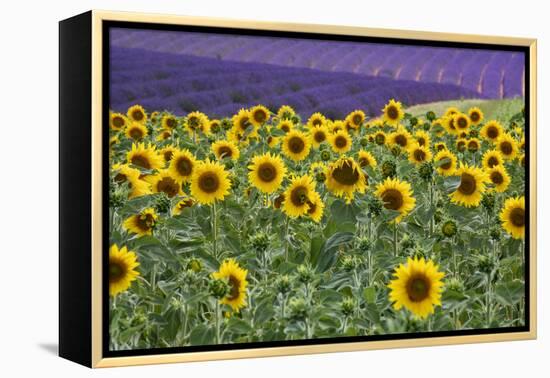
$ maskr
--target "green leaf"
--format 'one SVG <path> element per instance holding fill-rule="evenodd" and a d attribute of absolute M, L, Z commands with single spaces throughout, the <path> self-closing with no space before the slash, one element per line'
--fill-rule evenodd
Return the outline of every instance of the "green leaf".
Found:
<path fill-rule="evenodd" d="M 354 233 L 350 232 L 337 232 L 328 239 L 325 242 L 322 246 L 319 255 L 319 257 L 316 262 L 313 262 L 318 272 L 323 272 L 330 268 L 335 263 L 337 256 L 337 252 L 338 248 L 349 243 L 353 240 Z"/>
<path fill-rule="evenodd" d="M 214 332 L 214 328 L 201 324 L 193 328 L 189 337 L 190 345 L 202 345 L 213 344 L 215 335 Z"/>
<path fill-rule="evenodd" d="M 525 285 L 523 281 L 517 280 L 496 284 L 495 291 L 496 297 L 499 302 L 504 305 L 513 305 L 517 303 L 524 297 L 525 293 Z"/>
<path fill-rule="evenodd" d="M 363 295 L 365 300 L 368 304 L 372 304 L 375 303 L 376 299 L 376 291 L 374 287 L 368 287 L 363 290 Z"/>
<path fill-rule="evenodd" d="M 226 329 L 231 332 L 237 334 L 247 334 L 251 332 L 252 330 L 251 326 L 245 321 L 241 319 L 239 319 L 235 317 L 231 317 L 228 321 L 226 326 L 227 328 Z"/>
<path fill-rule="evenodd" d="M 457 176 L 453 176 L 445 178 L 443 185 L 443 187 L 446 193 L 451 193 L 457 190 L 460 185 L 461 179 L 461 177 Z"/>

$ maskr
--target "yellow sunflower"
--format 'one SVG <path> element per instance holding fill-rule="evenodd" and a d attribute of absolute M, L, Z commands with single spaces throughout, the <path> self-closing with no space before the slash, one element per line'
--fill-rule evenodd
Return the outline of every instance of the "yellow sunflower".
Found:
<path fill-rule="evenodd" d="M 329 136 L 329 140 L 332 150 L 337 153 L 342 154 L 349 151 L 352 146 L 352 139 L 349 134 L 345 131 L 341 130 L 336 133 Z"/>
<path fill-rule="evenodd" d="M 416 141 L 420 146 L 429 148 L 431 143 L 431 139 L 429 134 L 423 130 L 419 130 L 415 132 L 414 137 Z"/>
<path fill-rule="evenodd" d="M 310 128 L 310 132 L 311 140 L 313 147 L 317 148 L 324 142 L 328 139 L 329 132 L 328 131 L 327 127 L 323 124 L 324 125 L 311 126 Z"/>
<path fill-rule="evenodd" d="M 454 118 L 454 125 L 455 125 L 458 132 L 467 132 L 470 127 L 471 123 L 470 119 L 469 118 L 466 114 L 460 113 L 458 113 L 453 116 Z"/>
<path fill-rule="evenodd" d="M 127 117 L 132 121 L 140 123 L 146 123 L 147 119 L 147 115 L 143 107 L 139 105 L 135 105 L 130 107 L 127 111 Z"/>
<path fill-rule="evenodd" d="M 458 130 L 455 124 L 455 120 L 454 116 L 447 116 L 442 119 L 442 123 L 444 128 L 447 132 L 448 134 L 452 135 L 456 135 L 458 134 Z"/>
<path fill-rule="evenodd" d="M 140 274 L 136 268 L 140 265 L 137 261 L 137 255 L 132 251 L 128 251 L 127 247 L 125 246 L 119 249 L 117 245 L 113 244 L 110 248 L 109 253 L 109 294 L 114 297 L 118 294 L 127 290 Z"/>
<path fill-rule="evenodd" d="M 283 195 L 283 201 L 282 206 L 283 210 L 287 216 L 294 218 L 308 214 L 310 198 L 315 190 L 315 185 L 313 179 L 308 175 L 304 175 L 302 176 L 297 176 L 292 178 L 290 183 Z"/>
<path fill-rule="evenodd" d="M 110 125 L 111 129 L 118 131 L 124 129 L 128 123 L 128 120 L 123 114 L 119 113 L 110 113 Z"/>
<path fill-rule="evenodd" d="M 451 202 L 468 207 L 477 207 L 482 199 L 482 195 L 486 190 L 486 185 L 489 181 L 489 177 L 487 175 L 481 168 L 469 166 L 460 162 L 460 167 L 456 169 L 454 176 L 459 176 L 461 180 L 459 185 L 455 191 L 449 195 L 451 199 Z"/>
<path fill-rule="evenodd" d="M 311 147 L 311 143 L 310 140 L 305 133 L 297 130 L 292 130 L 283 137 L 282 144 L 282 150 L 285 155 L 295 161 L 300 161 L 305 159 L 309 155 Z"/>
<path fill-rule="evenodd" d="M 382 111 L 383 111 L 383 118 L 386 123 L 395 127 L 399 126 L 399 122 L 404 118 L 404 112 L 402 109 L 402 104 L 399 102 L 397 102 L 393 99 L 391 99 L 388 104 L 386 104 Z"/>
<path fill-rule="evenodd" d="M 271 154 L 269 152 L 262 155 L 257 155 L 252 158 L 252 164 L 248 166 L 250 171 L 248 174 L 249 182 L 261 192 L 269 194 L 277 190 L 280 186 L 286 173 L 286 168 L 284 163 L 280 156 Z"/>
<path fill-rule="evenodd" d="M 413 196 L 413 192 L 409 183 L 393 178 L 387 178 L 385 181 L 377 185 L 375 195 L 383 202 L 386 209 L 397 211 L 401 213 L 393 220 L 398 223 L 411 211 L 415 208 L 416 202 L 415 198 Z"/>
<path fill-rule="evenodd" d="M 186 197 L 177 202 L 172 211 L 172 215 L 177 215 L 181 214 L 184 209 L 192 207 L 194 203 L 193 199 L 190 197 Z"/>
<path fill-rule="evenodd" d="M 207 160 L 197 164 L 193 171 L 190 188 L 192 197 L 202 204 L 211 204 L 218 200 L 223 200 L 228 195 L 231 184 L 229 178 L 229 174 L 220 163 Z"/>
<path fill-rule="evenodd" d="M 445 143 L 443 142 L 438 142 L 434 144 L 434 148 L 436 152 L 441 152 L 439 151 L 447 150 L 447 147 Z"/>
<path fill-rule="evenodd" d="M 456 107 L 450 107 L 448 108 L 447 108 L 444 114 L 444 117 L 452 117 L 461 111 Z"/>
<path fill-rule="evenodd" d="M 492 168 L 486 170 L 488 176 L 496 191 L 500 193 L 505 192 L 509 185 L 510 185 L 511 179 L 504 166 L 502 165 L 497 165 Z"/>
<path fill-rule="evenodd" d="M 414 145 L 410 147 L 409 152 L 409 161 L 417 165 L 419 165 L 425 162 L 429 162 L 432 158 L 432 154 L 429 148 L 425 147 L 426 146 L 421 146 L 417 143 L 414 144 Z"/>
<path fill-rule="evenodd" d="M 225 158 L 227 158 L 235 161 L 239 159 L 240 153 L 239 148 L 231 141 L 219 140 L 212 144 L 211 148 L 214 154 L 218 160 L 222 160 Z"/>
<path fill-rule="evenodd" d="M 159 141 L 163 141 L 168 139 L 172 136 L 172 132 L 168 130 L 161 130 L 159 134 L 157 135 L 156 140 Z"/>
<path fill-rule="evenodd" d="M 238 312 L 247 305 L 246 299 L 247 295 L 247 287 L 248 283 L 246 279 L 248 271 L 240 267 L 238 263 L 233 259 L 226 259 L 220 266 L 217 272 L 212 273 L 212 278 L 219 280 L 225 280 L 230 288 L 229 292 L 225 297 L 220 300 L 221 304 L 229 305 L 233 311 Z"/>
<path fill-rule="evenodd" d="M 168 145 L 159 150 L 160 155 L 162 156 L 165 162 L 165 165 L 168 165 L 170 162 L 174 154 L 177 150 L 174 146 Z"/>
<path fill-rule="evenodd" d="M 269 147 L 273 149 L 277 147 L 281 141 L 281 138 L 276 136 L 269 135 L 266 140 Z"/>
<path fill-rule="evenodd" d="M 311 115 L 307 122 L 307 127 L 311 129 L 312 128 L 316 127 L 325 126 L 326 122 L 326 119 L 324 115 L 318 112 Z"/>
<path fill-rule="evenodd" d="M 293 130 L 294 128 L 294 124 L 289 120 L 283 119 L 285 120 L 281 120 L 277 125 L 277 128 L 281 130 L 286 133 L 287 133 Z"/>
<path fill-rule="evenodd" d="M 112 166 L 112 170 L 115 174 L 114 179 L 116 183 L 123 184 L 127 184 L 130 191 L 128 197 L 129 199 L 149 194 L 151 193 L 151 191 L 148 183 L 140 179 L 141 172 L 138 169 L 132 168 L 127 164 L 116 164 Z"/>
<path fill-rule="evenodd" d="M 475 138 L 471 138 L 467 140 L 466 144 L 466 148 L 467 148 L 469 152 L 477 152 L 480 148 L 480 143 L 479 139 Z"/>
<path fill-rule="evenodd" d="M 309 207 L 307 211 L 307 214 L 314 222 L 319 223 L 322 218 L 325 206 L 320 196 L 316 191 L 311 192 L 307 203 Z"/>
<path fill-rule="evenodd" d="M 167 114 L 162 117 L 161 123 L 162 127 L 166 130 L 172 131 L 173 130 L 177 127 L 178 123 L 176 117 L 170 114 Z"/>
<path fill-rule="evenodd" d="M 201 112 L 196 111 L 188 114 L 186 118 L 185 127 L 189 134 L 192 138 L 196 138 L 200 136 L 200 132 L 206 135 L 210 134 L 210 122 L 208 118 L 205 114 Z"/>
<path fill-rule="evenodd" d="M 397 145 L 403 149 L 408 149 L 411 145 L 412 141 L 412 137 L 410 133 L 403 127 L 399 126 L 396 131 L 391 133 L 388 137 L 388 141 L 390 145 Z"/>
<path fill-rule="evenodd" d="M 262 105 L 257 105 L 250 109 L 250 121 L 253 125 L 257 127 L 261 126 L 266 123 L 269 119 L 270 117 L 270 113 L 268 109 L 264 106 Z"/>
<path fill-rule="evenodd" d="M 480 135 L 485 139 L 492 142 L 496 142 L 500 136 L 504 133 L 504 130 L 502 126 L 498 121 L 494 120 L 491 120 L 484 124 L 480 131 Z"/>
<path fill-rule="evenodd" d="M 161 170 L 156 174 L 147 176 L 145 179 L 151 186 L 153 193 L 164 193 L 171 198 L 177 195 L 182 195 L 182 184 L 181 179 L 177 176 L 170 170 Z"/>
<path fill-rule="evenodd" d="M 387 140 L 387 135 L 382 131 L 377 131 L 374 135 L 374 143 L 380 146 L 385 145 Z"/>
<path fill-rule="evenodd" d="M 358 163 L 352 157 L 341 157 L 336 161 L 331 163 L 328 168 L 326 176 L 327 176 L 325 184 L 328 190 L 338 197 L 345 197 L 348 204 L 353 198 L 355 192 L 364 193 L 367 186 L 368 177 L 362 171 Z"/>
<path fill-rule="evenodd" d="M 482 160 L 482 165 L 485 169 L 489 169 L 494 167 L 498 165 L 503 165 L 504 163 L 504 158 L 503 158 L 501 153 L 497 150 L 489 150 L 484 153 Z"/>
<path fill-rule="evenodd" d="M 507 133 L 503 133 L 496 141 L 496 149 L 501 153 L 502 157 L 506 160 L 512 160 L 518 155 L 519 149 L 516 141 L 511 135 Z"/>
<path fill-rule="evenodd" d="M 335 133 L 342 130 L 347 131 L 345 127 L 345 125 L 343 121 L 339 120 L 335 120 L 335 121 L 329 123 L 328 125 L 329 127 L 329 131 L 334 134 Z"/>
<path fill-rule="evenodd" d="M 473 107 L 469 109 L 468 114 L 470 120 L 473 125 L 477 125 L 481 123 L 483 120 L 484 116 L 482 110 L 477 107 Z"/>
<path fill-rule="evenodd" d="M 366 117 L 365 113 L 361 110 L 355 110 L 346 116 L 346 120 L 350 125 L 352 128 L 356 129 L 363 125 L 365 121 Z"/>
<path fill-rule="evenodd" d="M 374 156 L 369 152 L 365 150 L 360 150 L 358 153 L 358 158 L 357 162 L 359 163 L 360 167 L 369 167 L 374 168 L 377 166 L 377 162 Z"/>
<path fill-rule="evenodd" d="M 460 138 L 456 140 L 456 147 L 457 151 L 462 152 L 466 151 L 467 141 L 467 140 L 463 138 Z"/>
<path fill-rule="evenodd" d="M 289 119 L 293 117 L 296 114 L 293 108 L 287 105 L 282 105 L 277 112 L 277 115 L 279 119 Z"/>
<path fill-rule="evenodd" d="M 444 284 L 442 280 L 445 275 L 431 260 L 426 261 L 424 258 L 411 258 L 409 257 L 406 264 L 400 264 L 394 274 L 394 278 L 388 286 L 391 291 L 389 295 L 390 301 L 394 302 L 393 307 L 396 311 L 404 307 L 416 316 L 420 318 L 425 318 L 434 313 L 434 308 L 441 305 L 441 296 Z"/>
<path fill-rule="evenodd" d="M 146 127 L 141 123 L 136 122 L 132 122 L 126 127 L 125 132 L 126 137 L 135 141 L 139 141 L 141 140 L 148 135 L 148 131 Z"/>
<path fill-rule="evenodd" d="M 182 182 L 188 182 L 191 178 L 195 168 L 197 164 L 197 161 L 193 154 L 189 150 L 188 149 L 174 151 L 170 161 L 169 169 L 174 176 L 178 178 Z"/>
<path fill-rule="evenodd" d="M 252 116 L 249 110 L 244 109 L 240 109 L 238 113 L 232 117 L 233 125 L 233 129 L 238 133 L 245 139 L 253 138 L 257 136 L 257 127 L 252 121 Z"/>
<path fill-rule="evenodd" d="M 128 232 L 137 234 L 138 236 L 151 235 L 155 226 L 157 222 L 158 216 L 153 208 L 147 208 L 142 211 L 138 214 L 133 215 L 126 219 L 123 223 L 123 228 L 127 230 Z"/>
<path fill-rule="evenodd" d="M 146 145 L 143 143 L 136 144 L 134 143 L 131 150 L 127 154 L 127 162 L 136 166 L 140 167 L 144 169 L 151 170 L 159 169 L 163 167 L 164 163 L 163 157 L 159 155 L 155 147 L 152 144 Z"/>
<path fill-rule="evenodd" d="M 451 152 L 447 150 L 441 150 L 435 155 L 434 160 L 437 172 L 441 175 L 446 176 L 450 176 L 454 175 L 456 169 L 457 163 L 457 157 Z"/>
<path fill-rule="evenodd" d="M 513 197 L 506 199 L 504 206 L 500 214 L 500 220 L 501 220 L 503 229 L 515 239 L 525 239 L 525 225 L 526 221 L 525 206 L 525 202 L 524 195 L 520 197 Z"/>

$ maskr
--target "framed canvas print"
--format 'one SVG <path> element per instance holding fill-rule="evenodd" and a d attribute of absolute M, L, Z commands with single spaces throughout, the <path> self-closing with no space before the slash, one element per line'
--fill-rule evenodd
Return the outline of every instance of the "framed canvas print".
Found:
<path fill-rule="evenodd" d="M 60 22 L 60 356 L 91 367 L 112 366 L 526 339 L 536 338 L 536 41 L 531 39 L 462 35 L 333 26 L 289 24 L 93 11 Z"/>

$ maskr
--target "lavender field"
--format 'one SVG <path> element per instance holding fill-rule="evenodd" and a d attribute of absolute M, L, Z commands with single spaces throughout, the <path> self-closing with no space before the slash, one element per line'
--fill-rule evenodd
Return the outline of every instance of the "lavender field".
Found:
<path fill-rule="evenodd" d="M 112 30 L 112 108 L 122 110 L 137 101 L 150 108 L 161 108 L 180 113 L 200 109 L 219 116 L 229 114 L 259 102 L 275 107 L 288 103 L 294 104 L 297 110 L 306 115 L 319 111 L 339 117 L 357 108 L 363 108 L 372 113 L 378 113 L 382 104 L 390 98 L 398 98 L 407 105 L 463 98 L 482 98 L 495 99 L 523 97 L 524 55 L 516 52 L 395 45 L 367 43 L 224 35 L 200 33 L 131 30 L 118 28 Z"/>

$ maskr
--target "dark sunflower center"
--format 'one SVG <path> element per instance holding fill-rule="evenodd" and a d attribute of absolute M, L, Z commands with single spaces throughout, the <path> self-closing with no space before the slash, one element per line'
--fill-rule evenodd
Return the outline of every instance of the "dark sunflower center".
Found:
<path fill-rule="evenodd" d="M 281 130 L 282 130 L 286 133 L 288 133 L 290 130 L 290 128 L 288 124 L 285 123 L 281 125 Z"/>
<path fill-rule="evenodd" d="M 404 201 L 403 196 L 401 192 L 395 189 L 389 189 L 385 191 L 384 191 L 381 197 L 382 197 L 382 201 L 384 202 L 384 206 L 386 209 L 395 210 L 399 210 L 403 205 Z"/>
<path fill-rule="evenodd" d="M 140 229 L 144 231 L 148 231 L 154 226 L 155 222 L 153 216 L 150 214 L 147 214 L 143 215 L 138 215 L 136 224 Z"/>
<path fill-rule="evenodd" d="M 406 288 L 409 299 L 414 302 L 420 302 L 427 298 L 429 294 L 430 288 L 430 282 L 426 277 L 422 276 L 417 276 L 409 279 L 408 283 Z"/>
<path fill-rule="evenodd" d="M 199 127 L 200 123 L 200 121 L 198 118 L 198 117 L 193 116 L 188 118 L 188 126 L 193 130 L 194 130 Z"/>
<path fill-rule="evenodd" d="M 389 119 L 394 120 L 398 119 L 399 114 L 398 109 L 394 106 L 392 105 L 388 107 L 386 113 Z"/>
<path fill-rule="evenodd" d="M 233 152 L 231 148 L 227 146 L 222 146 L 218 149 L 218 153 L 222 158 L 227 157 L 231 158 Z"/>
<path fill-rule="evenodd" d="M 488 166 L 491 168 L 499 164 L 499 160 L 496 157 L 492 156 L 488 158 Z"/>
<path fill-rule="evenodd" d="M 478 142 L 472 141 L 471 140 L 468 144 L 468 149 L 472 151 L 477 151 L 479 147 L 477 143 Z"/>
<path fill-rule="evenodd" d="M 177 161 L 176 168 L 177 170 L 180 175 L 185 176 L 189 176 L 192 172 L 192 162 L 186 157 L 182 157 Z"/>
<path fill-rule="evenodd" d="M 480 119 L 480 114 L 477 112 L 473 112 L 470 114 L 470 118 L 473 123 L 474 121 L 474 123 L 479 121 Z"/>
<path fill-rule="evenodd" d="M 343 148 L 347 146 L 347 139 L 343 136 L 338 136 L 337 138 L 336 136 L 335 143 L 336 147 L 341 148 Z"/>
<path fill-rule="evenodd" d="M 207 172 L 203 174 L 199 177 L 198 182 L 199 188 L 203 191 L 207 193 L 213 193 L 217 191 L 220 185 L 220 182 L 218 177 L 215 173 L 211 172 Z"/>
<path fill-rule="evenodd" d="M 449 127 L 453 130 L 457 129 L 456 128 L 454 124 L 454 119 L 451 118 L 449 121 Z"/>
<path fill-rule="evenodd" d="M 511 143 L 507 141 L 505 141 L 500 144 L 500 148 L 503 154 L 508 155 L 509 155 L 513 152 L 513 148 Z"/>
<path fill-rule="evenodd" d="M 109 280 L 111 283 L 118 282 L 124 275 L 124 270 L 120 263 L 111 261 L 109 264 Z"/>
<path fill-rule="evenodd" d="M 445 149 L 445 146 L 443 144 L 439 144 L 438 146 L 437 144 L 437 151 L 441 151 Z"/>
<path fill-rule="evenodd" d="M 305 144 L 302 138 L 295 136 L 290 139 L 288 143 L 288 146 L 291 152 L 296 154 L 300 153 L 304 150 L 305 146 Z"/>
<path fill-rule="evenodd" d="M 499 133 L 498 129 L 496 127 L 492 126 L 489 126 L 487 130 L 487 136 L 492 139 L 494 139 L 498 137 Z"/>
<path fill-rule="evenodd" d="M 136 139 L 141 139 L 143 136 L 143 131 L 139 128 L 136 127 L 131 129 L 129 133 L 131 138 Z"/>
<path fill-rule="evenodd" d="M 359 164 L 361 167 L 365 167 L 369 165 L 369 161 L 368 158 L 364 157 L 362 157 L 358 159 Z"/>
<path fill-rule="evenodd" d="M 318 131 L 314 133 L 314 138 L 317 143 L 321 143 L 326 140 L 326 136 L 324 132 L 322 131 Z"/>
<path fill-rule="evenodd" d="M 443 159 L 447 159 L 448 160 L 444 163 L 440 165 L 440 168 L 444 169 L 442 170 L 447 170 L 451 168 L 452 164 L 452 160 L 448 157 L 444 157 Z"/>
<path fill-rule="evenodd" d="M 467 120 L 463 117 L 459 117 L 457 121 L 457 124 L 458 128 L 463 129 L 467 127 Z"/>
<path fill-rule="evenodd" d="M 340 184 L 350 186 L 354 185 L 358 182 L 360 178 L 360 174 L 356 168 L 352 164 L 352 163 L 346 160 L 339 166 L 334 169 L 332 173 L 332 177 Z"/>
<path fill-rule="evenodd" d="M 466 145 L 464 141 L 459 141 L 457 144 L 457 149 L 462 152 L 465 149 Z"/>
<path fill-rule="evenodd" d="M 515 208 L 511 211 L 510 216 L 510 220 L 513 225 L 519 227 L 523 227 L 525 224 L 525 210 L 521 208 Z"/>
<path fill-rule="evenodd" d="M 144 116 L 144 115 L 140 110 L 136 110 L 132 112 L 132 118 L 137 121 L 139 121 L 143 120 Z"/>
<path fill-rule="evenodd" d="M 501 173 L 496 171 L 494 172 L 492 172 L 490 176 L 491 181 L 495 184 L 498 185 L 503 183 L 504 179 Z"/>
<path fill-rule="evenodd" d="M 476 190 L 476 186 L 477 186 L 475 177 L 467 173 L 463 173 L 461 176 L 461 182 L 458 188 L 458 191 L 465 195 L 469 195 L 473 194 Z"/>
<path fill-rule="evenodd" d="M 306 212 L 310 215 L 314 214 L 316 210 L 317 207 L 316 204 L 310 201 L 307 202 L 307 203 L 309 207 L 308 211 Z"/>
<path fill-rule="evenodd" d="M 279 209 L 284 201 L 285 199 L 285 198 L 284 194 L 280 194 L 274 201 L 274 207 L 277 209 Z"/>
<path fill-rule="evenodd" d="M 322 123 L 321 119 L 317 118 L 312 121 L 313 126 L 318 126 L 322 125 Z"/>
<path fill-rule="evenodd" d="M 423 150 L 419 149 L 416 149 L 413 154 L 416 161 L 424 161 L 426 158 L 426 154 Z"/>
<path fill-rule="evenodd" d="M 230 288 L 230 292 L 227 298 L 230 300 L 233 300 L 238 298 L 240 294 L 239 288 L 240 286 L 240 282 L 237 278 L 232 275 L 230 275 L 228 280 L 229 282 Z"/>
<path fill-rule="evenodd" d="M 249 119 L 248 117 L 244 117 L 240 119 L 239 126 L 241 130 L 246 131 L 249 126 L 250 126 Z"/>
<path fill-rule="evenodd" d="M 173 151 L 169 150 L 165 151 L 163 155 L 165 160 L 168 161 L 170 161 L 171 160 L 173 155 Z"/>
<path fill-rule="evenodd" d="M 114 177 L 115 182 L 119 183 L 120 184 L 126 181 L 127 181 L 127 176 L 125 174 L 119 173 Z"/>
<path fill-rule="evenodd" d="M 176 122 L 175 119 L 171 118 L 168 118 L 166 121 L 166 125 L 170 128 L 174 128 L 176 126 Z"/>
<path fill-rule="evenodd" d="M 276 178 L 277 174 L 276 168 L 270 163 L 267 162 L 262 164 L 258 167 L 258 175 L 261 180 L 265 182 L 270 182 L 274 180 Z"/>
<path fill-rule="evenodd" d="M 404 147 L 407 145 L 407 139 L 404 135 L 400 134 L 395 137 L 395 141 L 399 146 Z"/>
<path fill-rule="evenodd" d="M 354 124 L 356 125 L 360 125 L 361 124 L 363 120 L 361 116 L 362 115 L 357 114 L 355 115 L 354 115 L 352 119 Z"/>
<path fill-rule="evenodd" d="M 379 145 L 381 145 L 385 143 L 385 136 L 381 134 L 377 134 L 375 137 L 375 142 Z"/>
<path fill-rule="evenodd" d="M 425 146 L 426 142 L 426 141 L 423 137 L 419 137 L 417 140 L 418 144 L 421 146 Z"/>
<path fill-rule="evenodd" d="M 167 194 L 166 195 L 170 197 L 174 197 L 179 191 L 180 186 L 178 184 L 173 178 L 169 177 L 165 177 L 158 181 L 157 185 L 157 189 L 159 192 L 163 192 Z"/>
<path fill-rule="evenodd" d="M 134 155 L 131 159 L 132 164 L 141 167 L 145 169 L 150 169 L 151 167 L 150 161 L 149 160 L 146 156 L 140 155 Z"/>
<path fill-rule="evenodd" d="M 264 110 L 263 110 L 259 109 L 261 110 L 256 110 L 253 115 L 254 118 L 256 122 L 261 123 L 265 122 L 267 115 Z"/>
<path fill-rule="evenodd" d="M 308 192 L 307 188 L 302 186 L 298 186 L 292 190 L 290 197 L 291 201 L 292 202 L 294 206 L 300 207 L 307 203 L 308 202 L 308 198 L 307 196 Z"/>
<path fill-rule="evenodd" d="M 115 127 L 118 128 L 122 127 L 124 124 L 124 119 L 122 117 L 118 116 L 116 117 L 114 117 L 112 122 Z"/>

